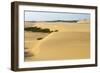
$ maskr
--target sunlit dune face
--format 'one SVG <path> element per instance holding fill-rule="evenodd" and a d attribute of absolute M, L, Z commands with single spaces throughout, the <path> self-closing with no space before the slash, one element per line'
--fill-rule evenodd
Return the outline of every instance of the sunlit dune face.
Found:
<path fill-rule="evenodd" d="M 34 27 L 41 28 L 41 30 L 46 29 L 46 28 L 50 30 L 50 33 L 46 32 L 45 33 L 43 32 L 26 31 L 24 32 L 25 34 L 25 61 L 43 60 L 57 60 L 62 59 L 60 60 L 65 59 L 85 59 L 90 58 L 90 27 L 89 23 L 84 21 L 79 21 L 81 22 L 74 23 L 58 22 L 37 22 L 33 23 L 29 22 L 25 23 L 25 28 L 30 27 Z M 32 25 L 29 25 L 30 24 Z"/>

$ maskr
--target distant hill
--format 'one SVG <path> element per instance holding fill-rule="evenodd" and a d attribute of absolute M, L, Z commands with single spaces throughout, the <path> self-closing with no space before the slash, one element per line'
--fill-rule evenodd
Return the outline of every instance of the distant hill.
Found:
<path fill-rule="evenodd" d="M 78 20 L 54 20 L 50 21 L 26 21 L 24 22 L 29 22 L 33 23 L 38 22 L 78 22 Z"/>

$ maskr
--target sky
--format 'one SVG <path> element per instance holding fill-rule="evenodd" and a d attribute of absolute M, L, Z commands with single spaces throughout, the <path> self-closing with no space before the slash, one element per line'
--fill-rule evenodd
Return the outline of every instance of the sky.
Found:
<path fill-rule="evenodd" d="M 82 13 L 74 13 L 60 12 L 46 12 L 40 11 L 42 12 L 38 11 L 25 11 L 24 14 L 24 20 L 27 21 L 47 21 L 60 20 L 77 20 L 90 19 L 90 14 Z"/>

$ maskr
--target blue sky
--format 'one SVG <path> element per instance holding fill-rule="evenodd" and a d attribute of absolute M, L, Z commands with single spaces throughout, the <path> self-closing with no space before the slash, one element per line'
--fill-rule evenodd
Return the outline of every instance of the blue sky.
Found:
<path fill-rule="evenodd" d="M 90 14 L 76 13 L 71 13 L 63 12 L 65 13 L 57 12 L 46 12 L 32 11 L 25 11 L 25 21 L 46 21 L 59 20 L 77 20 L 90 19 Z"/>

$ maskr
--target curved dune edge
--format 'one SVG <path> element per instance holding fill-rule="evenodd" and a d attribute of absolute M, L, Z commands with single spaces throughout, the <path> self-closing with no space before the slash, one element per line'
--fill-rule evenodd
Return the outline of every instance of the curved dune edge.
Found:
<path fill-rule="evenodd" d="M 31 44 L 28 48 L 29 48 L 30 52 L 34 54 L 35 55 L 30 58 L 32 59 L 27 59 L 26 61 L 42 60 L 53 60 L 68 59 L 85 59 L 90 58 L 90 25 L 86 23 L 61 23 L 63 22 L 57 23 L 51 23 L 53 24 L 45 22 L 44 22 L 38 23 L 39 22 L 35 23 L 36 24 L 31 27 L 37 26 L 35 27 L 48 28 L 51 30 L 58 30 L 58 32 L 53 32 L 51 33 L 43 39 L 38 41 L 34 40 L 31 40 L 32 43 Z M 27 43 L 27 40 L 26 41 Z"/>
<path fill-rule="evenodd" d="M 50 28 L 48 29 L 55 31 L 53 30 L 58 30 L 60 32 L 89 32 L 90 30 L 90 25 L 86 23 L 68 23 L 60 22 L 56 23 L 58 22 L 54 23 L 48 23 L 44 22 L 38 23 L 39 22 L 35 23 L 36 24 L 31 27 L 35 27 L 36 25 L 36 27 L 45 28 Z"/>
<path fill-rule="evenodd" d="M 89 33 L 87 32 L 88 33 L 84 32 L 83 33 L 77 32 L 64 34 L 67 32 L 62 32 L 56 33 L 57 32 L 53 33 L 48 36 L 44 39 L 39 42 L 37 48 L 36 46 L 36 50 L 34 52 L 36 55 L 33 57 L 32 58 L 33 62 L 35 60 L 52 60 L 67 59 L 82 59 L 86 58 L 85 59 L 90 57 L 90 48 L 89 43 L 90 45 L 89 40 Z M 74 35 L 74 39 L 73 37 Z"/>

